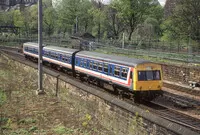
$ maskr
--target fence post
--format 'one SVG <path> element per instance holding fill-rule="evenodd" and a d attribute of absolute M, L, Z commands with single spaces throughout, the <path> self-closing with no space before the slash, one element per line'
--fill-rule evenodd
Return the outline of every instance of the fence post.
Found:
<path fill-rule="evenodd" d="M 122 49 L 124 49 L 125 38 L 125 34 L 123 32 L 123 37 L 122 41 L 123 39 L 122 44 Z"/>
<path fill-rule="evenodd" d="M 56 86 L 56 97 L 58 97 L 58 93 L 59 81 L 59 76 L 61 75 L 57 75 L 56 78 L 57 79 Z"/>

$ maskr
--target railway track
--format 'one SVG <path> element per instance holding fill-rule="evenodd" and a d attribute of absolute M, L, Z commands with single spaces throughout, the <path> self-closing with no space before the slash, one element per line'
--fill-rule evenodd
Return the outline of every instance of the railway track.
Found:
<path fill-rule="evenodd" d="M 162 105 L 156 101 L 138 105 L 139 104 L 135 104 L 132 102 L 133 101 L 128 99 L 130 104 L 136 105 L 143 108 L 145 110 L 149 110 L 157 115 L 158 115 L 163 118 L 176 123 L 184 126 L 196 132 L 200 133 L 200 120 L 184 114 L 180 113 L 173 109 L 171 109 L 163 105 Z M 22 54 L 21 54 L 15 51 L 18 49 L 14 49 L 10 51 L 4 48 L 2 49 L 0 49 L 9 55 L 11 55 L 15 57 L 19 61 L 24 61 L 25 59 Z M 108 91 L 105 89 L 101 88 L 97 86 L 99 84 L 92 85 L 88 85 L 88 82 L 79 79 L 73 77 L 68 75 L 69 79 L 72 79 L 78 81 L 82 83 L 86 83 L 88 86 L 89 87 L 95 88 L 96 90 L 103 91 Z M 166 97 L 171 98 L 173 97 L 175 99 L 181 98 L 181 96 L 175 97 L 174 97 L 168 93 L 165 93 Z M 66 74 L 65 72 L 61 72 L 54 69 L 53 70 L 59 74 L 66 76 Z M 192 102 L 192 107 L 199 105 L 199 102 L 195 103 L 195 102 L 196 101 Z M 116 98 L 118 98 L 118 95 L 114 95 L 109 92 L 109 94 L 115 97 Z M 191 103 L 188 101 L 183 101 L 186 103 Z M 29 63 L 36 64 L 32 62 L 31 62 Z M 51 70 L 53 69 L 48 68 Z M 123 98 L 125 98 L 124 96 Z M 127 100 L 126 98 L 125 100 Z"/>
<path fill-rule="evenodd" d="M 200 105 L 200 101 L 198 100 L 197 100 L 183 96 L 180 96 L 176 94 L 170 93 L 166 91 L 164 91 L 163 97 L 168 100 L 169 100 L 173 102 L 178 106 L 184 108 L 198 108 Z"/>
<path fill-rule="evenodd" d="M 174 122 L 178 124 L 180 124 L 188 127 L 194 130 L 199 132 L 200 134 L 200 119 L 197 119 L 192 117 L 188 115 L 183 114 L 174 109 L 172 109 L 160 103 L 161 102 L 151 101 L 153 102 L 149 102 L 145 104 L 145 105 L 149 107 L 150 111 L 151 110 L 158 115 L 163 118 Z"/>
<path fill-rule="evenodd" d="M 178 91 L 184 92 L 190 94 L 191 95 L 200 96 L 200 90 L 197 88 L 192 89 L 192 88 L 188 86 L 189 87 L 185 87 L 178 85 L 177 85 L 164 81 L 163 84 L 164 87 L 177 90 Z"/>

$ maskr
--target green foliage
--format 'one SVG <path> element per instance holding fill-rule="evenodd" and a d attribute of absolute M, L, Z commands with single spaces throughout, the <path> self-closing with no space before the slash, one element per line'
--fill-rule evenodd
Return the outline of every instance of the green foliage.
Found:
<path fill-rule="evenodd" d="M 44 13 L 44 19 L 43 17 L 44 24 L 44 28 L 46 32 L 48 35 L 49 37 L 52 33 L 53 35 L 54 30 L 56 26 L 57 16 L 55 9 L 52 7 L 47 7 L 49 8 L 45 8 Z"/>
<path fill-rule="evenodd" d="M 64 0 L 66 1 L 61 1 L 61 3 L 60 4 L 56 6 L 56 10 L 58 13 L 58 27 L 59 31 L 65 33 L 66 31 L 71 32 L 72 29 L 74 30 L 72 32 L 75 32 L 75 27 L 76 21 L 78 24 L 78 30 L 82 31 L 86 31 L 85 32 L 89 30 L 92 23 L 92 17 L 90 13 L 89 15 L 89 10 L 91 9 L 92 5 L 90 1 L 88 0 Z"/>
<path fill-rule="evenodd" d="M 94 25 L 92 29 L 92 34 L 94 34 L 96 36 L 100 36 L 97 38 L 101 38 L 104 34 L 106 27 L 105 29 L 106 20 L 106 16 L 104 11 L 100 8 L 93 7 L 93 9 L 92 7 L 89 11 L 89 15 L 90 13 L 93 17 L 93 21 Z"/>
<path fill-rule="evenodd" d="M 19 124 L 29 124 L 36 123 L 36 120 L 34 119 L 29 118 L 25 119 L 21 119 L 19 122 Z"/>
<path fill-rule="evenodd" d="M 189 38 L 189 37 L 195 41 L 196 41 L 200 42 L 200 17 L 199 19 L 200 13 L 200 1 L 198 0 L 183 0 L 179 1 L 172 15 L 173 16 L 168 17 L 166 21 L 163 23 L 162 28 L 164 30 L 163 39 L 165 40 L 184 39 Z"/>
<path fill-rule="evenodd" d="M 28 130 L 21 128 L 16 131 L 10 134 L 13 135 L 31 135 Z"/>
<path fill-rule="evenodd" d="M 23 27 L 24 25 L 24 19 L 20 11 L 21 10 L 14 10 L 14 25 L 18 27 Z"/>
<path fill-rule="evenodd" d="M 87 114 L 86 114 L 83 120 L 82 126 L 85 127 L 87 127 L 92 118 L 91 115 Z"/>
<path fill-rule="evenodd" d="M 55 133 L 60 135 L 67 134 L 72 134 L 74 131 L 75 130 L 68 128 L 63 127 L 65 126 L 60 125 L 58 126 L 53 129 Z"/>
<path fill-rule="evenodd" d="M 37 130 L 39 128 L 37 126 L 33 126 L 29 128 L 29 132 L 33 132 Z"/>
<path fill-rule="evenodd" d="M 6 95 L 1 89 L 0 87 L 0 106 L 1 106 L 5 103 L 7 98 L 6 99 Z"/>
<path fill-rule="evenodd" d="M 129 40 L 131 40 L 132 36 L 132 34 L 137 27 L 137 25 L 143 23 L 146 17 L 149 13 L 148 11 L 151 6 L 150 1 L 151 0 L 132 0 L 134 1 L 126 0 L 122 0 L 124 1 L 118 0 L 114 0 L 112 3 L 112 7 L 118 12 L 118 16 L 123 19 L 124 24 L 128 26 L 126 30 L 128 31 L 129 35 Z"/>
<path fill-rule="evenodd" d="M 139 25 L 152 25 L 155 35 L 161 35 L 160 28 L 159 26 L 162 20 L 163 14 L 163 7 L 150 3 L 151 0 L 113 0 L 109 6 L 105 6 L 103 3 L 93 0 L 57 0 L 55 5 L 53 8 L 51 1 L 47 0 L 43 0 L 43 32 L 49 36 L 58 33 L 58 34 L 62 33 L 64 38 L 68 31 L 68 33 L 72 34 L 76 32 L 75 29 L 76 23 L 78 24 L 77 28 L 79 33 L 87 32 L 91 33 L 99 38 L 111 38 L 117 39 L 121 38 L 123 32 L 127 32 L 130 40 L 134 31 L 136 31 Z M 20 33 L 28 37 L 32 34 L 37 34 L 38 30 L 38 15 L 37 4 L 30 7 L 26 7 L 22 10 L 12 10 L 8 12 L 0 13 L 0 25 L 12 25 L 21 27 Z"/>

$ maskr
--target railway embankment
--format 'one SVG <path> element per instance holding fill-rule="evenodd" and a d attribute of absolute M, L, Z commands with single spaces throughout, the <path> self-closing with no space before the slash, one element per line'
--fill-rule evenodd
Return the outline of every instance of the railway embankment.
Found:
<path fill-rule="evenodd" d="M 34 92 L 37 88 L 37 72 L 34 68 L 38 68 L 36 65 L 33 69 L 25 64 L 30 65 L 25 60 L 23 64 L 14 61 L 3 56 L 6 60 L 3 65 L 9 64 L 13 65 L 11 69 L 15 71 L 16 74 L 11 74 L 10 77 L 13 78 L 8 80 L 8 86 L 19 86 L 15 88 L 13 87 L 9 88 L 5 87 L 2 89 L 6 89 L 7 97 L 13 97 L 9 105 L 0 106 L 6 108 L 13 105 L 13 109 L 18 111 L 11 110 L 12 114 L 2 113 L 5 117 L 4 124 L 5 128 L 3 129 L 6 133 L 12 131 L 19 132 L 46 132 L 53 133 L 64 132 L 79 133 L 86 132 L 90 134 L 156 134 L 199 134 L 181 126 L 158 117 L 147 110 L 143 110 L 136 106 L 131 106 L 124 102 L 98 91 L 83 84 L 74 81 L 64 76 L 61 76 L 47 69 L 44 70 L 46 74 L 44 76 L 44 87 L 47 95 L 37 97 Z M 58 88 L 58 97 L 55 97 L 56 88 Z M 18 126 L 23 127 L 23 131 L 18 131 Z M 20 121 L 25 124 L 25 129 L 19 120 Z M 27 125 L 28 122 L 32 124 Z M 12 81 L 13 85 L 10 84 Z M 8 69 L 6 65 L 6 69 Z M 10 89 L 14 88 L 14 90 Z"/>

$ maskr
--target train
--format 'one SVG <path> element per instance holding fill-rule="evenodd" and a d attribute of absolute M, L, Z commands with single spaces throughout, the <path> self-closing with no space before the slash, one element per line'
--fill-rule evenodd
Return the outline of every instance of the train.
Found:
<path fill-rule="evenodd" d="M 143 60 L 121 56 L 109 55 L 95 52 L 72 49 L 55 46 L 43 46 L 42 54 L 43 62 L 63 70 L 71 71 L 75 77 L 77 74 L 82 78 L 86 78 L 90 81 L 92 80 L 97 82 L 100 86 L 104 86 L 104 84 L 108 84 L 113 87 L 114 91 L 120 94 L 125 94 L 130 96 L 138 100 L 142 99 L 151 100 L 160 95 L 162 95 L 162 88 L 163 82 L 161 65 L 145 60 Z M 27 42 L 23 44 L 23 53 L 25 58 L 37 60 L 38 58 L 38 47 L 39 49 L 38 43 Z"/>

